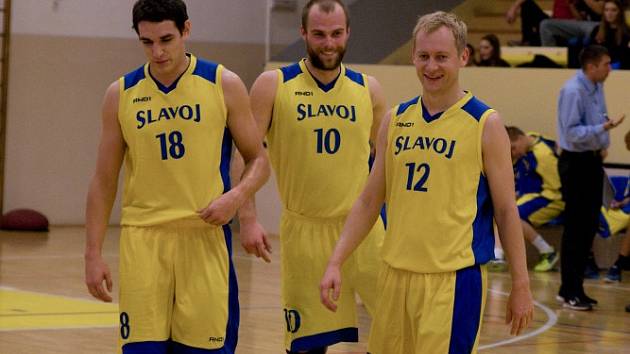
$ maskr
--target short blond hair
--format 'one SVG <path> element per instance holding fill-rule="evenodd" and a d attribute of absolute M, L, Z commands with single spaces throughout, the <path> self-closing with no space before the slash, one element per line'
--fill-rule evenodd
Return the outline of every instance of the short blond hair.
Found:
<path fill-rule="evenodd" d="M 463 21 L 454 14 L 441 11 L 435 12 L 420 16 L 413 31 L 413 46 L 415 49 L 415 41 L 419 32 L 423 32 L 428 34 L 432 33 L 442 27 L 447 27 L 453 33 L 458 54 L 461 54 L 466 47 L 467 41 L 467 26 Z"/>

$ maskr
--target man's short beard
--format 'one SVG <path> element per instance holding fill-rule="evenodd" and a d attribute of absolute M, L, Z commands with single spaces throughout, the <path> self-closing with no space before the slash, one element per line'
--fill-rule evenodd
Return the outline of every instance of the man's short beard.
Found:
<path fill-rule="evenodd" d="M 344 48 L 336 53 L 338 53 L 337 58 L 332 65 L 326 66 L 324 62 L 320 59 L 316 52 L 307 45 L 307 51 L 309 60 L 312 65 L 316 68 L 320 70 L 332 71 L 338 69 L 340 65 L 345 54 L 346 49 Z"/>

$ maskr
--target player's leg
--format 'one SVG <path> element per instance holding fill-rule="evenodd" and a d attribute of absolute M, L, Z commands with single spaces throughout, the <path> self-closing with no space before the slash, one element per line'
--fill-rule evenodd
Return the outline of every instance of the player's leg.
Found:
<path fill-rule="evenodd" d="M 492 272 L 503 272 L 507 270 L 507 263 L 505 257 L 504 251 L 502 247 L 497 228 L 495 223 L 495 225 L 493 225 L 494 231 L 495 246 L 494 247 L 494 258 L 488 262 L 488 270 Z"/>
<path fill-rule="evenodd" d="M 409 272 L 395 269 L 384 263 L 379 275 L 377 286 L 377 293 L 379 300 L 373 317 L 369 335 L 368 352 L 372 354 L 405 354 L 414 352 L 412 335 L 415 331 L 406 310 L 406 303 L 409 298 L 409 284 L 411 273 Z M 413 294 L 411 300 L 422 299 L 423 293 Z"/>
<path fill-rule="evenodd" d="M 119 342 L 123 354 L 150 353 L 167 353 L 169 342 L 173 303 L 174 283 L 171 260 L 165 256 L 171 254 L 173 250 L 172 235 L 173 229 L 158 227 L 138 227 L 124 226 L 121 231 L 120 244 L 120 294 L 119 315 L 120 321 Z"/>
<path fill-rule="evenodd" d="M 620 282 L 622 279 L 622 270 L 630 270 L 630 214 L 626 214 L 620 210 L 618 211 L 625 214 L 626 222 L 626 231 L 622 241 L 618 257 L 613 266 L 609 269 L 605 278 L 605 282 Z"/>
<path fill-rule="evenodd" d="M 517 199 L 517 206 L 524 236 L 538 251 L 540 255 L 539 261 L 534 267 L 534 271 L 543 272 L 548 271 L 554 268 L 559 259 L 559 253 L 550 245 L 546 241 L 534 228 L 534 226 L 540 226 L 548 223 L 559 216 L 562 212 L 565 204 L 561 201 L 556 201 L 550 200 L 538 194 L 526 194 Z"/>
<path fill-rule="evenodd" d="M 184 353 L 233 354 L 235 350 L 239 323 L 238 289 L 233 265 L 231 259 L 231 233 L 228 226 L 216 227 L 200 222 L 195 225 L 184 225 L 179 228 L 177 236 L 177 245 L 174 253 L 167 256 L 175 258 L 175 299 L 172 324 L 172 354 Z"/>
<path fill-rule="evenodd" d="M 354 258 L 352 273 L 349 280 L 359 295 L 369 314 L 373 316 L 376 310 L 378 297 L 377 290 L 377 286 L 378 278 L 382 263 L 380 252 L 385 234 L 385 230 L 381 219 L 379 218 L 368 235 L 359 246 L 353 254 Z"/>
<path fill-rule="evenodd" d="M 358 342 L 358 330 L 356 322 L 356 308 L 354 294 L 351 286 L 342 287 L 342 292 L 338 301 L 338 308 L 336 312 L 329 311 L 321 303 L 319 293 L 319 285 L 329 259 L 343 225 L 344 218 L 326 219 L 316 219 L 308 218 L 285 211 L 282 216 L 280 230 L 283 315 L 286 321 L 285 342 L 285 349 L 291 353 L 307 352 L 311 350 L 320 350 L 330 345 L 341 342 Z M 353 261 L 349 260 L 342 269 L 342 277 L 346 278 L 348 267 Z"/>
<path fill-rule="evenodd" d="M 424 310 L 415 316 L 420 325 L 415 345 L 415 353 L 476 353 L 486 298 L 487 282 L 487 274 L 485 266 L 472 266 L 454 272 L 427 274 L 424 287 L 427 293 L 424 297 L 425 301 L 416 307 Z M 410 290 L 411 294 L 420 290 Z"/>

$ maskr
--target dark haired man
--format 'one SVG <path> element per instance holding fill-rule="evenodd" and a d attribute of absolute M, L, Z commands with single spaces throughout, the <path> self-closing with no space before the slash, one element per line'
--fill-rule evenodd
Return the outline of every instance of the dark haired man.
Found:
<path fill-rule="evenodd" d="M 609 120 L 603 92 L 603 83 L 609 74 L 611 60 L 605 47 L 593 45 L 583 49 L 580 55 L 581 68 L 572 78 L 567 81 L 561 90 L 558 102 L 558 143 L 562 150 L 559 160 L 558 167 L 562 186 L 561 190 L 565 206 L 565 221 L 561 249 L 561 275 L 562 281 L 557 298 L 564 300 L 564 307 L 575 310 L 591 310 L 597 301 L 587 296 L 583 288 L 584 271 L 592 242 L 598 227 L 602 195 L 604 172 L 602 163 L 609 145 L 609 130 L 618 126 L 623 121 L 624 116 Z"/>
<path fill-rule="evenodd" d="M 123 193 L 120 246 L 120 346 L 123 354 L 144 353 L 235 353 L 239 318 L 238 291 L 231 256 L 231 232 L 227 224 L 241 204 L 264 183 L 269 173 L 268 162 L 252 116 L 245 87 L 239 77 L 219 64 L 199 59 L 184 49 L 192 27 L 182 0 L 138 0 L 133 7 L 133 24 L 148 62 L 111 84 L 105 94 L 102 113 L 102 132 L 95 174 L 90 185 L 87 203 L 85 267 L 87 288 L 93 296 L 104 301 L 111 301 L 112 281 L 109 269 L 101 254 L 102 245 L 116 191 L 119 171 L 125 160 L 125 184 Z M 241 182 L 231 189 L 228 175 L 232 137 L 247 164 Z"/>

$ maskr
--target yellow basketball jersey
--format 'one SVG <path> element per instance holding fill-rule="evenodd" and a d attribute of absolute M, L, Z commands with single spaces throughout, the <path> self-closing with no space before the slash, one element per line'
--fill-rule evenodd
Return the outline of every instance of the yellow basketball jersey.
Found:
<path fill-rule="evenodd" d="M 373 121 L 372 103 L 366 75 L 351 70 L 342 65 L 339 77 L 329 85 L 318 83 L 310 73 L 303 60 L 292 65 L 278 69 L 278 83 L 271 124 L 267 137 L 271 162 L 275 170 L 281 199 L 285 208 L 295 213 L 315 217 L 328 217 L 346 214 L 366 183 L 368 171 L 370 129 Z"/>
<path fill-rule="evenodd" d="M 386 153 L 386 194 L 388 226 L 383 246 L 383 258 L 391 267 L 422 273 L 445 272 L 458 270 L 476 264 L 483 264 L 492 258 L 494 245 L 493 230 L 493 210 L 488 183 L 483 171 L 481 140 L 485 120 L 493 110 L 467 92 L 462 99 L 442 113 L 432 116 L 423 108 L 419 97 L 395 107 L 388 133 L 388 145 Z"/>
<path fill-rule="evenodd" d="M 514 168 L 515 178 L 517 190 L 517 195 L 521 195 L 531 193 L 537 193 L 550 200 L 562 200 L 562 195 L 560 190 L 561 184 L 558 168 L 558 157 L 556 151 L 556 145 L 555 141 L 548 139 L 537 133 L 529 132 L 527 136 L 534 138 L 534 142 L 530 150 L 520 159 L 515 163 Z"/>
<path fill-rule="evenodd" d="M 196 211 L 206 206 L 230 187 L 228 174 L 231 149 L 231 137 L 226 125 L 227 115 L 221 83 L 222 66 L 190 56 L 190 66 L 171 87 L 166 87 L 150 76 L 148 63 L 120 78 L 120 100 L 118 116 L 126 146 L 125 159 L 125 180 L 121 224 L 140 226 L 157 224 L 184 218 L 197 217 Z"/>

